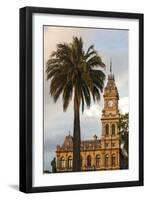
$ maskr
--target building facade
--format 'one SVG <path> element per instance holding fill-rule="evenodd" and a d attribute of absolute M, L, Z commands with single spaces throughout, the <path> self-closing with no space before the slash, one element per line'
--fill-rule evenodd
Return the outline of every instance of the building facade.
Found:
<path fill-rule="evenodd" d="M 111 65 L 110 68 L 110 73 L 108 76 L 108 78 L 106 86 L 104 90 L 103 99 L 104 97 L 104 106 L 102 112 L 101 120 L 102 130 L 101 136 L 100 140 L 95 134 L 92 139 L 88 140 L 85 140 L 81 141 L 81 147 L 80 151 L 81 157 L 81 170 L 83 171 L 100 170 L 113 170 L 120 169 L 120 139 L 118 127 L 119 119 L 119 111 L 118 106 L 119 96 L 117 88 L 115 82 L 114 76 L 111 72 Z M 56 162 L 57 172 L 63 172 L 72 171 L 73 153 L 72 151 L 73 147 L 73 137 L 69 134 L 67 137 L 66 135 L 63 145 L 57 145 L 56 154 Z"/>

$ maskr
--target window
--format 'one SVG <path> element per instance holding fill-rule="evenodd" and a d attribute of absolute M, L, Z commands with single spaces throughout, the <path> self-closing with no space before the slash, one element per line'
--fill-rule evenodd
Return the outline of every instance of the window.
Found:
<path fill-rule="evenodd" d="M 105 167 L 108 167 L 109 163 L 109 157 L 107 153 L 105 156 Z"/>
<path fill-rule="evenodd" d="M 106 124 L 105 129 L 106 136 L 110 135 L 109 134 L 109 124 Z"/>
<path fill-rule="evenodd" d="M 61 157 L 61 168 L 65 168 L 65 161 L 64 157 Z"/>
<path fill-rule="evenodd" d="M 96 167 L 98 167 L 99 169 L 100 165 L 101 160 L 100 155 L 96 155 Z"/>
<path fill-rule="evenodd" d="M 115 143 L 112 143 L 112 147 L 115 147 Z"/>
<path fill-rule="evenodd" d="M 91 167 L 91 156 L 89 154 L 87 157 L 87 167 Z"/>
<path fill-rule="evenodd" d="M 109 143 L 105 143 L 105 147 L 108 147 L 109 145 Z"/>
<path fill-rule="evenodd" d="M 115 124 L 112 124 L 112 135 L 115 135 Z"/>
<path fill-rule="evenodd" d="M 70 155 L 68 158 L 68 168 L 72 168 L 72 157 Z"/>
<path fill-rule="evenodd" d="M 112 166 L 113 168 L 116 164 L 116 157 L 114 153 L 112 156 Z"/>

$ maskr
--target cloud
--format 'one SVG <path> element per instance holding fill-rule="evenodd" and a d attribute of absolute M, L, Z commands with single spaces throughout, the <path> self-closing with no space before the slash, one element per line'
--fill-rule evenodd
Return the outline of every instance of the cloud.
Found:
<path fill-rule="evenodd" d="M 127 97 L 122 97 L 119 101 L 119 108 L 121 113 L 124 114 L 128 112 L 129 112 L 129 98 Z"/>
<path fill-rule="evenodd" d="M 102 113 L 102 106 L 99 105 L 99 104 L 95 104 L 90 107 L 90 108 L 85 110 L 84 113 L 85 119 L 86 117 L 89 118 L 94 118 L 98 119 L 99 118 L 100 120 Z M 120 97 L 119 104 L 119 108 L 120 112 L 124 114 L 125 113 L 129 111 L 129 101 L 128 97 L 122 97 L 121 99 Z"/>
<path fill-rule="evenodd" d="M 101 112 L 102 108 L 97 104 L 92 105 L 88 110 L 87 108 L 84 112 L 84 116 L 90 118 L 100 118 L 101 116 Z"/>

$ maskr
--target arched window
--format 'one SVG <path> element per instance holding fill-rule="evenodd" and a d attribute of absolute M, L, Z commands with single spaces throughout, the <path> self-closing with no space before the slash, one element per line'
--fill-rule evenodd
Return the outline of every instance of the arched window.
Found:
<path fill-rule="evenodd" d="M 106 124 L 105 129 L 106 136 L 110 135 L 109 134 L 109 124 Z"/>
<path fill-rule="evenodd" d="M 91 167 L 91 156 L 89 154 L 87 157 L 87 167 Z"/>
<path fill-rule="evenodd" d="M 72 157 L 70 155 L 68 158 L 68 168 L 72 168 Z"/>
<path fill-rule="evenodd" d="M 112 135 L 115 135 L 115 124 L 112 124 Z"/>
<path fill-rule="evenodd" d="M 108 167 L 109 163 L 109 157 L 107 153 L 105 156 L 105 167 Z"/>
<path fill-rule="evenodd" d="M 65 168 L 65 161 L 64 157 L 61 157 L 61 161 L 60 159 L 61 164 L 61 168 Z"/>
<path fill-rule="evenodd" d="M 112 157 L 111 160 L 112 158 L 111 162 L 113 168 L 116 164 L 116 158 L 115 154 L 112 154 Z"/>
<path fill-rule="evenodd" d="M 100 155 L 96 155 L 96 167 L 100 168 L 98 167 L 100 167 L 101 159 Z"/>

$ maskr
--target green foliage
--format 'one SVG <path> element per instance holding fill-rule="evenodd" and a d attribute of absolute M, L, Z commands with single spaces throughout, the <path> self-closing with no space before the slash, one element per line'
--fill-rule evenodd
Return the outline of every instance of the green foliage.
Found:
<path fill-rule="evenodd" d="M 63 102 L 63 109 L 65 112 L 74 94 L 78 100 L 79 104 L 82 103 L 82 113 L 84 110 L 85 103 L 89 108 L 91 103 L 91 97 L 94 101 L 98 101 L 100 98 L 100 93 L 102 92 L 104 84 L 105 76 L 104 72 L 102 70 L 105 66 L 100 57 L 94 49 L 93 45 L 90 46 L 86 52 L 83 49 L 83 43 L 82 38 L 73 37 L 72 43 L 66 44 L 68 43 L 57 44 L 57 50 L 51 53 L 51 58 L 48 60 L 46 69 L 47 79 L 51 79 L 50 89 L 50 93 L 52 97 L 53 96 L 55 103 L 62 94 Z"/>
<path fill-rule="evenodd" d="M 129 153 L 128 151 L 129 135 L 129 115 L 127 112 L 126 114 L 122 114 L 120 115 L 119 126 L 119 130 L 121 141 L 122 150 L 123 162 L 125 162 L 126 169 L 128 166 L 128 157 Z"/>

